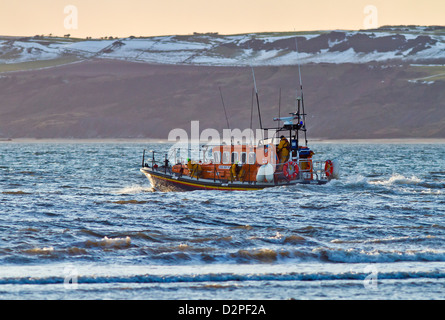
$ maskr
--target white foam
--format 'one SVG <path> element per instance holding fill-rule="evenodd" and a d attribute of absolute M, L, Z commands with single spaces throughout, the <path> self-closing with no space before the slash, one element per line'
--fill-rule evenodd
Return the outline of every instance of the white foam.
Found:
<path fill-rule="evenodd" d="M 312 251 L 315 254 L 321 259 L 331 262 L 352 263 L 390 263 L 402 261 L 428 261 L 445 262 L 445 251 L 443 250 L 428 249 L 420 250 L 407 250 L 403 251 L 399 250 L 382 250 L 378 249 L 368 250 L 351 248 L 347 249 L 335 248 L 317 248 Z"/>
<path fill-rule="evenodd" d="M 120 195 L 127 194 L 137 194 L 147 192 L 152 192 L 154 191 L 152 187 L 143 186 L 137 185 L 134 185 L 130 186 L 124 187 L 118 190 L 113 191 L 112 193 Z"/>
<path fill-rule="evenodd" d="M 131 243 L 131 238 L 127 236 L 128 237 L 122 238 L 109 238 L 106 236 L 99 242 L 102 246 L 109 247 L 114 247 L 129 246 Z"/>
<path fill-rule="evenodd" d="M 254 282 L 269 281 L 297 281 L 320 280 L 363 280 L 370 275 L 371 270 L 366 268 L 369 264 L 312 264 L 302 263 L 297 265 L 272 265 L 266 264 L 244 265 L 176 266 L 129 266 L 109 265 L 103 266 L 85 265 L 68 265 L 64 264 L 35 266 L 30 267 L 24 266 L 15 266 L 11 268 L 4 268 L 0 280 L 0 285 L 11 284 L 17 285 L 24 284 L 63 284 L 66 276 L 67 267 L 76 271 L 78 275 L 78 286 L 109 283 L 166 283 L 233 282 L 240 283 L 244 281 Z M 431 266 L 427 264 L 417 265 L 400 263 L 387 266 L 378 263 L 372 265 L 379 280 L 390 279 L 443 279 L 445 275 L 442 262 L 437 262 Z"/>
<path fill-rule="evenodd" d="M 409 178 L 404 176 L 400 174 L 393 174 L 389 179 L 383 180 L 379 180 L 369 181 L 370 184 L 377 185 L 383 185 L 387 186 L 394 185 L 407 185 L 405 184 L 412 185 L 416 185 L 424 181 L 414 176 L 412 176 Z"/>
<path fill-rule="evenodd" d="M 117 249 L 122 248 L 126 248 L 130 246 L 131 244 L 131 237 L 127 236 L 123 238 L 108 238 L 106 235 L 105 237 L 98 241 L 93 241 L 89 240 L 85 243 L 87 247 L 94 247 L 109 248 L 113 248 Z"/>

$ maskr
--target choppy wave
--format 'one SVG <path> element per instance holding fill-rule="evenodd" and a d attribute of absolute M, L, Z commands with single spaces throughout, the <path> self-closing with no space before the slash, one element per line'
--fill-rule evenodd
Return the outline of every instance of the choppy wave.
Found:
<path fill-rule="evenodd" d="M 287 249 L 283 248 L 279 249 L 266 248 L 250 249 L 242 249 L 227 253 L 223 253 L 215 247 L 197 247 L 185 244 L 181 244 L 176 246 L 153 248 L 140 248 L 141 252 L 147 254 L 153 259 L 158 262 L 184 264 L 188 265 L 198 263 L 240 263 L 244 264 L 294 262 L 296 263 L 305 261 L 318 262 L 345 263 L 390 263 L 406 261 L 417 262 L 445 262 L 445 251 L 432 249 L 417 250 L 413 249 L 405 250 L 397 250 L 375 249 L 369 250 L 349 248 L 331 248 L 321 247 L 315 248 Z"/>
<path fill-rule="evenodd" d="M 136 200 L 119 200 L 115 201 L 110 201 L 110 203 L 121 204 L 144 204 L 148 202 L 149 201 L 139 200 L 140 201 Z"/>
<path fill-rule="evenodd" d="M 85 267 L 91 263 L 102 263 L 98 273 L 79 272 L 79 283 L 172 283 L 201 281 L 211 286 L 215 282 L 256 281 L 353 280 L 364 279 L 365 273 L 348 271 L 355 265 L 368 264 L 385 266 L 379 274 L 379 279 L 444 278 L 445 203 L 444 146 L 362 145 L 320 144 L 314 148 L 318 158 L 335 156 L 342 164 L 342 177 L 325 185 L 301 185 L 246 192 L 199 191 L 184 193 L 165 193 L 153 191 L 147 178 L 139 172 L 141 152 L 147 145 L 103 144 L 50 145 L 52 144 L 6 144 L 0 157 L 6 165 L 0 167 L 0 196 L 2 203 L 2 223 L 0 228 L 5 240 L 0 242 L 0 267 L 16 276 L 0 275 L 0 284 L 25 284 L 64 283 L 61 276 L 26 276 L 13 271 L 16 266 L 43 265 L 42 269 L 66 262 Z M 109 273 L 109 266 L 120 264 L 141 266 L 178 267 L 178 272 L 128 274 L 124 272 Z M 277 266 L 299 266 L 313 264 L 306 272 L 273 272 Z M 400 264 L 420 266 L 440 265 L 439 271 L 419 270 L 397 270 Z M 431 166 L 423 166 L 425 159 L 408 157 L 416 152 L 431 155 Z M 98 171 L 97 151 L 100 147 L 102 157 L 111 160 L 102 162 Z M 219 264 L 225 266 L 217 272 L 201 271 Z M 271 297 L 282 289 L 278 285 L 271 288 Z M 182 268 L 197 272 L 183 275 Z M 385 154 L 385 159 L 375 158 L 375 154 Z M 239 271 L 243 266 L 250 271 L 246 274 Z M 42 154 L 29 161 L 36 151 Z M 340 272 L 334 271 L 343 267 L 349 270 Z M 156 150 L 165 145 L 156 145 L 151 148 Z M 109 176 L 104 172 L 120 172 Z M 265 271 L 255 273 L 261 266 Z M 18 297 L 11 291 L 10 297 Z"/>
<path fill-rule="evenodd" d="M 50 254 L 55 251 L 53 247 L 45 247 L 43 248 L 38 248 L 28 249 L 23 251 L 24 253 L 33 254 Z"/>
<path fill-rule="evenodd" d="M 130 246 L 131 244 L 131 238 L 127 236 L 128 237 L 122 238 L 108 238 L 106 235 L 104 238 L 98 241 L 88 240 L 85 244 L 86 247 L 91 247 L 112 248 L 126 248 Z"/>
<path fill-rule="evenodd" d="M 230 264 L 239 263 L 245 264 L 295 262 L 313 262 L 348 263 L 383 263 L 406 262 L 445 262 L 445 251 L 438 249 L 373 249 L 369 250 L 352 248 L 331 248 L 325 247 L 307 248 L 303 247 L 298 249 L 286 248 L 272 249 L 274 248 L 241 249 L 230 252 L 225 252 L 216 247 L 206 246 L 196 246 L 183 243 L 171 246 L 161 245 L 154 247 L 143 247 L 139 248 L 132 246 L 131 237 L 110 239 L 106 237 L 97 241 L 87 240 L 82 247 L 75 246 L 64 249 L 56 249 L 52 247 L 34 248 L 21 251 L 28 255 L 60 257 L 67 256 L 84 255 L 88 256 L 92 254 L 89 250 L 99 249 L 108 250 L 120 250 L 132 248 L 139 254 L 159 263 L 169 264 L 173 263 L 189 265 L 199 263 L 226 263 Z M 378 239 L 365 242 L 367 244 L 373 244 L 407 242 L 403 237 L 398 239 Z M 332 244 L 364 244 L 360 241 L 345 241 L 334 239 Z M 233 239 L 224 239 L 220 241 L 229 242 Z M 156 242 L 156 238 L 150 238 L 150 241 Z M 423 241 L 418 239 L 412 241 Z"/>
<path fill-rule="evenodd" d="M 260 282 L 267 281 L 305 281 L 354 280 L 365 281 L 371 274 L 367 272 L 359 272 L 352 270 L 347 272 L 335 273 L 323 272 L 325 273 L 300 273 L 296 272 L 282 273 L 267 273 L 261 274 L 253 273 L 249 274 L 239 273 L 219 273 L 197 274 L 165 274 L 161 275 L 149 274 L 109 276 L 79 275 L 75 278 L 79 285 L 86 284 L 102 284 L 125 283 L 180 283 L 185 282 L 189 283 L 206 282 L 235 282 L 256 281 Z M 445 279 L 445 272 L 437 270 L 435 271 L 405 271 L 383 272 L 376 272 L 375 275 L 379 280 L 398 279 L 397 280 L 426 278 L 427 279 Z M 66 278 L 60 276 L 38 277 L 27 277 L 14 277 L 0 278 L 0 285 L 13 284 L 34 285 L 63 284 Z"/>
<path fill-rule="evenodd" d="M 32 193 L 22 191 L 18 190 L 20 191 L 3 191 L 2 194 L 9 195 L 28 195 Z"/>
<path fill-rule="evenodd" d="M 415 237 L 406 236 L 400 237 L 395 237 L 381 238 L 360 240 L 347 240 L 337 239 L 331 240 L 331 243 L 335 243 L 342 244 L 347 243 L 351 244 L 352 243 L 371 244 L 376 243 L 374 244 L 383 243 L 405 243 L 426 241 L 437 238 L 436 236 L 426 235 L 427 236 Z"/>
<path fill-rule="evenodd" d="M 429 249 L 421 250 L 384 250 L 378 249 L 368 250 L 349 248 L 351 249 L 337 248 L 339 249 L 331 248 L 317 248 L 312 251 L 320 260 L 324 261 L 342 263 L 389 263 L 405 261 L 434 261 L 441 262 L 445 261 L 445 250 L 440 250 Z"/>

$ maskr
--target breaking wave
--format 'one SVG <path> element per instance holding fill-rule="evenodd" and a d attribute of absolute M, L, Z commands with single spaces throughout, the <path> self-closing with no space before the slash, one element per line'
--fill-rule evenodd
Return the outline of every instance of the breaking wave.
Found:
<path fill-rule="evenodd" d="M 406 261 L 432 261 L 441 262 L 445 261 L 445 250 L 439 250 L 428 249 L 422 250 L 385 250 L 375 249 L 367 251 L 362 249 L 349 249 L 317 248 L 313 250 L 313 254 L 318 258 L 323 261 L 341 263 L 388 263 Z"/>
<path fill-rule="evenodd" d="M 269 248 L 249 249 L 241 249 L 228 253 L 220 253 L 217 248 L 209 247 L 196 247 L 183 244 L 175 247 L 160 247 L 157 249 L 141 248 L 140 253 L 148 255 L 159 263 L 169 263 L 173 262 L 188 265 L 198 263 L 223 263 L 258 264 L 297 262 L 318 262 L 341 263 L 383 263 L 406 262 L 445 262 L 445 251 L 432 249 L 418 250 L 397 250 L 371 249 L 373 250 L 318 247 L 313 249 L 308 248 L 294 249 L 273 249 Z M 334 244 L 340 242 L 333 241 Z"/>
<path fill-rule="evenodd" d="M 331 240 L 331 243 L 342 244 L 347 244 L 345 243 L 353 244 L 351 243 L 372 244 L 377 244 L 384 243 L 382 244 L 397 243 L 404 243 L 426 241 L 433 239 L 437 239 L 437 237 L 436 236 L 426 235 L 427 236 L 417 237 L 411 237 L 407 236 L 399 237 L 377 238 L 377 239 L 355 240 L 347 240 L 337 239 Z"/>
<path fill-rule="evenodd" d="M 216 273 L 194 274 L 141 274 L 125 276 L 126 275 L 109 276 L 79 275 L 76 282 L 80 285 L 85 284 L 104 284 L 127 283 L 188 283 L 211 282 L 230 282 L 234 281 L 238 282 L 251 281 L 305 281 L 348 280 L 355 280 L 362 281 L 366 280 L 370 273 L 351 270 L 346 272 L 334 273 L 329 272 L 317 273 L 304 273 L 294 272 L 272 273 Z M 376 274 L 379 280 L 396 279 L 398 280 L 423 278 L 428 279 L 445 279 L 445 272 L 441 271 L 395 271 L 393 272 L 379 272 Z M 0 278 L 0 285 L 12 284 L 35 285 L 63 284 L 66 278 L 58 276 L 38 277 L 27 277 L 18 277 Z"/>
<path fill-rule="evenodd" d="M 126 248 L 130 246 L 131 244 L 131 238 L 127 236 L 128 237 L 122 238 L 109 238 L 105 236 L 104 238 L 98 241 L 95 241 L 89 240 L 85 242 L 86 247 L 93 247 L 112 248 Z"/>

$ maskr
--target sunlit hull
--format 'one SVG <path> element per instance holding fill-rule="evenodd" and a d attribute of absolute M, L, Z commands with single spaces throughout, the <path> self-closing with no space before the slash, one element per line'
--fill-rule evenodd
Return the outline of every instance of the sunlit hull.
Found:
<path fill-rule="evenodd" d="M 266 188 L 282 186 L 289 186 L 299 184 L 324 184 L 329 181 L 326 179 L 321 180 L 297 179 L 284 182 L 283 181 L 266 183 L 232 181 L 234 182 L 226 181 L 222 181 L 206 179 L 199 179 L 184 175 L 182 176 L 165 172 L 161 170 L 152 170 L 152 168 L 140 168 L 141 172 L 148 178 L 153 188 L 159 191 L 165 192 L 170 191 L 183 191 L 206 190 L 240 191 L 259 190 Z"/>

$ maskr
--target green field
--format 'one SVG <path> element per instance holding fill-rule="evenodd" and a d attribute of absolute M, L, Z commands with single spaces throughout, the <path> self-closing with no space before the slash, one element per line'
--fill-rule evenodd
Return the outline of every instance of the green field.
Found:
<path fill-rule="evenodd" d="M 432 81 L 445 80 L 445 65 L 427 65 L 423 66 L 417 65 L 411 65 L 407 70 L 411 80 L 420 81 Z"/>
<path fill-rule="evenodd" d="M 79 57 L 75 56 L 66 56 L 62 57 L 56 59 L 46 60 L 31 61 L 18 63 L 6 64 L 0 64 L 0 73 L 22 71 L 33 70 L 52 67 L 63 65 L 83 60 Z"/>

